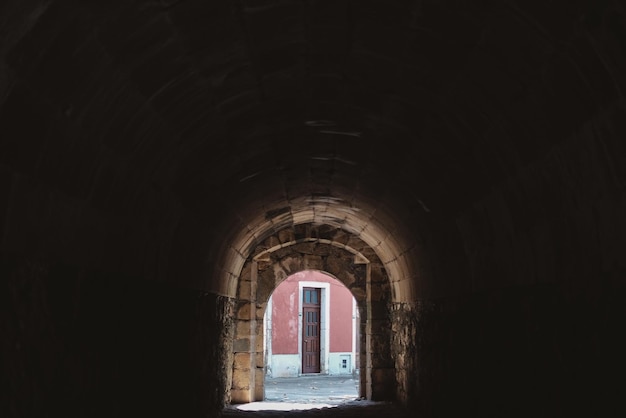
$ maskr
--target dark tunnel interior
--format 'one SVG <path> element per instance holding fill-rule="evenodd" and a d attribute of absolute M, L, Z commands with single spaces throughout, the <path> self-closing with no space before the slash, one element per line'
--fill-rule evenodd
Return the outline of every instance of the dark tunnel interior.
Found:
<path fill-rule="evenodd" d="M 625 416 L 626 383 L 626 99 L 626 3 L 616 0 L 397 0 L 109 0 L 5 0 L 0 3 L 0 326 L 2 358 L 1 417 L 207 417 L 220 415 L 226 406 L 264 399 L 263 315 L 269 295 L 286 276 L 309 268 L 328 273 L 348 287 L 359 304 L 360 394 L 365 400 L 390 402 L 423 418 Z"/>

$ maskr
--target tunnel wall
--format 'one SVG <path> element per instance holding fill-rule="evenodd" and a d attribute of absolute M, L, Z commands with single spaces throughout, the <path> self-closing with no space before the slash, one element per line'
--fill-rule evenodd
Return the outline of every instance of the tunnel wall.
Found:
<path fill-rule="evenodd" d="M 626 395 L 622 381 L 626 370 L 623 327 L 626 322 L 626 246 L 625 238 L 626 214 L 624 148 L 625 125 L 620 107 L 603 113 L 522 170 L 516 178 L 506 180 L 455 217 L 468 265 L 463 292 L 454 292 L 450 283 L 458 282 L 460 278 L 442 277 L 436 286 L 439 292 L 414 303 L 395 304 L 391 313 L 394 326 L 394 355 L 398 372 L 398 396 L 427 416 L 561 417 L 570 416 L 621 416 L 625 407 L 617 402 Z M 450 296 L 442 295 L 448 283 Z"/>
<path fill-rule="evenodd" d="M 216 410 L 223 397 L 207 384 L 223 378 L 219 356 L 233 351 L 221 348 L 217 332 L 228 332 L 229 299 L 205 293 L 205 237 L 224 242 L 224 237 L 183 213 L 180 204 L 219 221 L 227 210 L 213 212 L 213 194 L 197 192 L 227 182 L 229 157 L 208 174 L 199 169 L 215 148 L 172 144 L 180 129 L 205 118 L 211 93 L 182 107 L 165 105 L 185 92 L 175 87 L 156 101 L 149 100 L 171 76 L 150 70 L 184 55 L 175 51 L 146 58 L 144 45 L 160 45 L 174 32 L 158 6 L 149 10 L 77 7 L 65 3 L 12 1 L 3 10 L 0 84 L 2 137 L 0 153 L 0 261 L 3 358 L 3 416 L 39 416 L 61 412 L 66 416 L 141 416 Z M 431 416 L 569 416 L 573 415 L 614 416 L 626 395 L 620 382 L 625 374 L 621 336 L 624 322 L 625 185 L 624 108 L 607 104 L 622 99 L 624 42 L 622 6 L 616 2 L 562 3 L 546 13 L 520 10 L 504 19 L 493 18 L 506 32 L 480 18 L 471 33 L 459 26 L 459 38 L 500 39 L 493 45 L 428 39 L 423 62 L 464 65 L 470 50 L 475 64 L 485 58 L 494 63 L 458 72 L 459 79 L 435 66 L 424 80 L 436 88 L 418 99 L 415 110 L 406 110 L 407 125 L 426 125 L 433 114 L 420 110 L 431 106 L 441 86 L 460 85 L 451 92 L 476 126 L 461 130 L 460 141 L 416 141 L 422 171 L 407 171 L 408 187 L 423 173 L 426 183 L 444 176 L 455 201 L 438 203 L 441 189 L 434 185 L 422 229 L 425 260 L 414 260 L 424 277 L 412 277 L 419 299 L 393 305 L 395 362 L 400 398 Z M 357 91 L 379 78 L 376 68 L 395 71 L 397 65 L 372 65 L 365 55 L 352 66 L 377 74 L 354 86 Z M 445 21 L 444 34 L 459 22 L 442 2 L 441 13 L 423 15 L 434 26 Z M 513 71 L 509 88 L 486 72 L 501 65 Z M 487 139 L 481 133 L 503 121 L 513 122 L 511 138 L 501 138 L 496 128 Z M 224 84 L 217 102 L 226 103 L 248 84 Z M 575 132 L 563 133 L 603 106 L 602 114 Z M 208 7 L 202 12 L 230 28 L 232 20 Z M 411 96 L 407 77 L 380 77 L 399 83 L 399 90 Z M 281 114 L 296 109 L 288 95 L 287 105 L 273 105 Z M 199 131 L 196 141 L 218 138 L 208 129 Z M 355 95 L 378 105 L 377 93 Z M 198 161 L 186 166 L 186 153 L 197 154 Z M 397 162 L 397 149 L 389 146 L 390 161 Z M 147 34 L 126 42 L 140 27 Z M 232 108 L 233 114 L 250 104 L 246 100 Z M 471 170 L 485 166 L 497 167 L 481 174 Z M 443 113 L 457 114 L 453 100 Z M 394 179 L 380 178 L 381 190 Z M 213 27 L 201 19 L 197 28 Z M 475 128 L 477 138 L 464 137 Z M 464 163 L 472 169 L 455 171 Z M 504 177 L 494 185 L 489 179 Z"/>
<path fill-rule="evenodd" d="M 67 265 L 26 258 L 12 258 L 4 254 L 0 260 L 0 275 L 3 279 L 1 308 L 2 312 L 3 370 L 2 417 L 32 417 L 55 416 L 78 417 L 201 416 L 221 408 L 225 398 L 226 375 L 220 366 L 226 363 L 229 350 L 217 341 L 229 341 L 231 300 L 206 293 L 174 288 L 166 285 L 141 281 L 108 272 L 83 270 Z"/>

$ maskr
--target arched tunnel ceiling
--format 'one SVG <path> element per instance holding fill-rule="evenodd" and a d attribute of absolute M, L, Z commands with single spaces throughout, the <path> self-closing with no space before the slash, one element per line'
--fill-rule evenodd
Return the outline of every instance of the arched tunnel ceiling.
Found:
<path fill-rule="evenodd" d="M 7 149 L 3 161 L 30 175 L 44 177 L 63 168 L 71 180 L 59 174 L 50 181 L 65 192 L 89 200 L 112 191 L 93 186 L 94 173 L 106 173 L 113 180 L 131 178 L 127 201 L 148 185 L 172 196 L 211 232 L 205 245 L 219 277 L 233 274 L 257 241 L 278 229 L 299 223 L 324 223 L 342 227 L 367 242 L 395 272 L 395 280 L 414 279 L 418 274 L 405 258 L 414 259 L 421 227 L 433 216 L 450 217 L 571 133 L 573 120 L 583 122 L 614 101 L 621 90 L 618 74 L 624 70 L 623 55 L 614 55 L 621 45 L 624 10 L 618 2 L 360 1 L 203 1 L 199 0 L 79 2 L 13 0 L 0 7 L 4 80 L 0 79 L 3 123 L 22 133 Z M 33 121 L 15 122 L 13 115 L 33 114 Z M 34 163 L 25 157 L 34 150 L 40 157 Z M 206 287 L 219 291 L 225 285 L 213 282 Z M 17 141 L 43 136 L 42 142 Z"/>

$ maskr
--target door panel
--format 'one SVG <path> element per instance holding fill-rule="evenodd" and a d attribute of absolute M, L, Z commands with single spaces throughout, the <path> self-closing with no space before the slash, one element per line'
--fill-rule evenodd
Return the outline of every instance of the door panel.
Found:
<path fill-rule="evenodd" d="M 303 306 L 302 315 L 303 319 L 302 328 L 302 373 L 320 373 L 320 294 L 320 289 L 310 288 L 303 288 Z"/>

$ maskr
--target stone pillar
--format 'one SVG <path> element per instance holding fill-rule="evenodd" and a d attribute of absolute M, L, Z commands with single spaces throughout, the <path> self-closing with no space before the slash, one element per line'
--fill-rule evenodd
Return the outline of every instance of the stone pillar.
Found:
<path fill-rule="evenodd" d="M 394 399 L 395 391 L 395 373 L 391 353 L 390 323 L 386 298 L 384 277 L 377 268 L 372 268 L 372 264 L 368 264 L 366 288 L 367 300 L 366 340 L 365 342 L 368 348 L 366 356 L 366 371 L 365 394 L 367 399 L 377 401 L 390 401 Z"/>
<path fill-rule="evenodd" d="M 396 390 L 396 401 L 408 407 L 410 399 L 414 404 L 417 400 L 417 391 L 419 374 L 417 368 L 417 354 L 418 306 L 417 302 L 413 304 L 404 302 L 402 303 L 394 303 L 392 309 L 392 343 L 397 385 Z"/>
<path fill-rule="evenodd" d="M 255 401 L 261 401 L 265 399 L 264 382 L 265 371 L 264 344 L 265 343 L 264 336 L 264 326 L 263 322 L 264 318 L 264 310 L 257 305 L 255 310 L 256 314 L 255 328 L 256 326 L 255 356 L 254 375 L 254 397 Z"/>
<path fill-rule="evenodd" d="M 252 269 L 243 271 L 239 281 L 239 294 L 235 314 L 235 333 L 233 347 L 234 354 L 233 363 L 233 375 L 231 393 L 231 403 L 248 403 L 257 400 L 257 396 L 255 388 L 257 369 L 256 363 L 257 355 L 256 285 L 256 262 L 253 262 Z"/>

